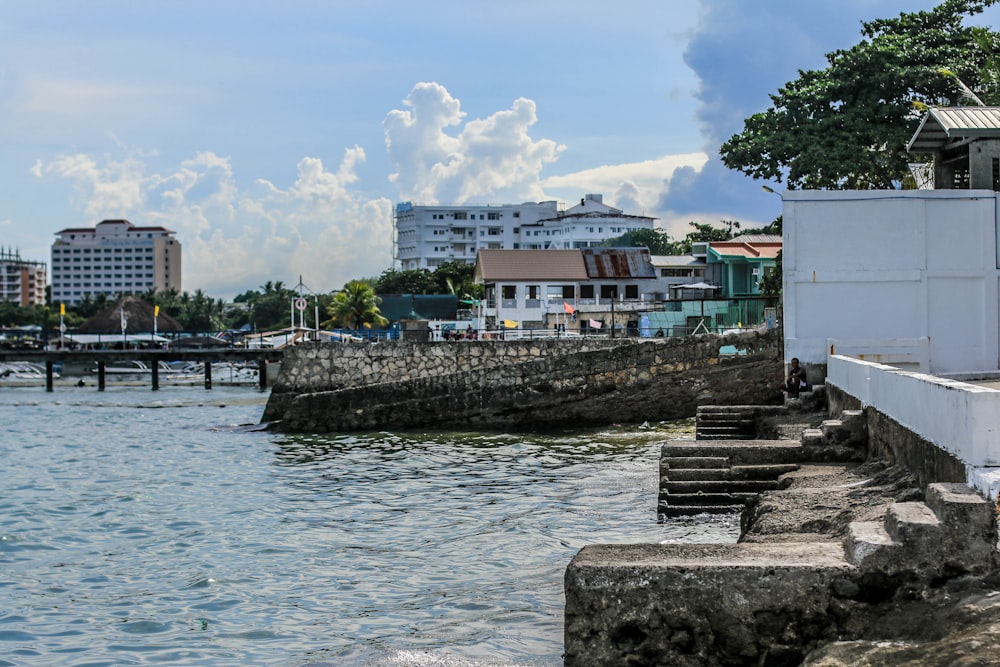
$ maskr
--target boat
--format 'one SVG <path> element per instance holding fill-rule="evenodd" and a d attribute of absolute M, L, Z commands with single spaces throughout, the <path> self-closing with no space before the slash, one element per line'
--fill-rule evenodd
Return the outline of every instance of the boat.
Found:
<path fill-rule="evenodd" d="M 0 366 L 0 386 L 39 386 L 46 384 L 46 371 L 44 365 L 30 362 L 2 362 Z M 53 378 L 59 377 L 59 373 L 53 372 Z"/>
<path fill-rule="evenodd" d="M 213 384 L 224 385 L 255 385 L 259 383 L 258 367 L 251 363 L 247 364 L 224 362 L 213 362 L 211 367 Z M 185 374 L 192 375 L 200 380 L 204 379 L 204 363 L 198 362 L 186 365 L 183 370 Z M 167 375 L 166 382 L 172 381 L 172 377 Z"/>

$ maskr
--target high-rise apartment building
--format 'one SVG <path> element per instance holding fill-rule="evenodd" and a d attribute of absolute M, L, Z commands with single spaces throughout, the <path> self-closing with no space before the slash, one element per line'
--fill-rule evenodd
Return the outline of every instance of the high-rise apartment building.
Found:
<path fill-rule="evenodd" d="M 21 259 L 18 251 L 5 250 L 0 249 L 0 301 L 15 303 L 21 306 L 44 305 L 47 273 L 45 263 Z"/>
<path fill-rule="evenodd" d="M 152 288 L 159 290 L 174 289 L 181 291 L 181 244 L 174 238 L 175 232 L 162 227 L 137 227 L 127 220 L 104 220 L 92 228 L 67 228 L 56 233 L 57 238 L 52 247 L 52 303 L 77 304 L 89 295 L 93 297 L 101 293 L 114 297 L 126 294 L 142 293 Z"/>
<path fill-rule="evenodd" d="M 474 265 L 478 249 L 579 249 L 599 246 L 608 239 L 641 229 L 653 229 L 656 218 L 625 214 L 619 209 L 604 204 L 602 194 L 588 194 L 574 207 L 562 210 L 555 201 L 497 205 L 415 205 L 407 201 L 396 206 L 394 218 L 394 264 L 401 270 L 426 268 L 432 270 L 446 261 L 459 261 Z"/>

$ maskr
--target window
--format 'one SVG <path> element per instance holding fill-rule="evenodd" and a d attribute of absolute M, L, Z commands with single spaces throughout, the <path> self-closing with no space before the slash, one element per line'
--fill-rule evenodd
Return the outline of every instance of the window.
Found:
<path fill-rule="evenodd" d="M 630 285 L 625 285 L 625 298 L 628 299 L 635 300 L 639 298 L 639 289 L 637 284 Z"/>
<path fill-rule="evenodd" d="M 510 300 L 515 299 L 517 293 L 515 285 L 503 285 L 501 289 L 502 298 Z"/>
<path fill-rule="evenodd" d="M 454 212 L 454 219 L 457 220 L 467 220 L 467 212 L 464 211 Z"/>
<path fill-rule="evenodd" d="M 527 291 L 527 299 L 540 299 L 540 287 L 537 285 L 530 285 L 526 287 Z"/>
<path fill-rule="evenodd" d="M 498 212 L 489 212 L 487 215 L 487 219 L 490 220 L 499 220 L 501 216 L 502 215 Z"/>
<path fill-rule="evenodd" d="M 601 299 L 614 299 L 618 297 L 618 289 L 617 285 L 609 285 L 605 284 L 600 286 L 601 290 Z"/>
<path fill-rule="evenodd" d="M 594 299 L 595 290 L 593 285 L 580 285 L 580 299 Z"/>
<path fill-rule="evenodd" d="M 490 227 L 488 230 L 489 235 L 492 236 L 497 236 L 501 235 L 502 231 L 502 228 L 496 227 Z"/>
<path fill-rule="evenodd" d="M 551 301 L 568 300 L 572 301 L 575 295 L 575 290 L 573 285 L 548 285 L 546 291 L 547 299 Z"/>
<path fill-rule="evenodd" d="M 518 211 L 514 211 L 513 213 L 513 217 L 515 218 L 519 218 L 520 216 L 520 212 Z"/>

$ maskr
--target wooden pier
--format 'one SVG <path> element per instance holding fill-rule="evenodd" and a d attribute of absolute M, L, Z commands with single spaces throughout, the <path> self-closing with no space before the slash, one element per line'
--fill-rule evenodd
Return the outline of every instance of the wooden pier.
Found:
<path fill-rule="evenodd" d="M 266 366 L 268 362 L 279 362 L 284 355 L 281 349 L 231 349 L 195 350 L 68 350 L 47 351 L 39 350 L 0 350 L 0 362 L 11 362 L 15 361 L 44 363 L 46 371 L 46 390 L 52 392 L 54 387 L 54 367 L 56 363 L 83 365 L 97 364 L 98 390 L 104 390 L 106 385 L 106 368 L 109 363 L 128 361 L 141 361 L 149 365 L 152 389 L 159 390 L 159 362 L 189 361 L 202 363 L 204 367 L 204 385 L 206 389 L 212 389 L 212 363 L 228 361 L 258 361 L 258 387 L 266 390 L 267 384 Z"/>

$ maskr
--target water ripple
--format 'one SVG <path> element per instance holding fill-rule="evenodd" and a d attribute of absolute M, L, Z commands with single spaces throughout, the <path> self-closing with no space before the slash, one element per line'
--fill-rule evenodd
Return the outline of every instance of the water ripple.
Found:
<path fill-rule="evenodd" d="M 80 391 L 73 394 L 24 391 L 0 393 L 0 420 L 10 429 L 0 446 L 4 469 L 0 482 L 0 665 L 148 665 L 415 666 L 561 665 L 563 570 L 578 548 L 594 542 L 732 541 L 739 526 L 737 517 L 662 521 L 656 517 L 657 456 L 664 429 L 617 429 L 541 437 L 471 433 L 372 434 L 361 436 L 287 436 L 241 427 L 258 419 L 266 396 L 251 390 L 213 390 L 210 401 L 195 388 L 168 388 L 152 401 L 147 390 Z"/>

